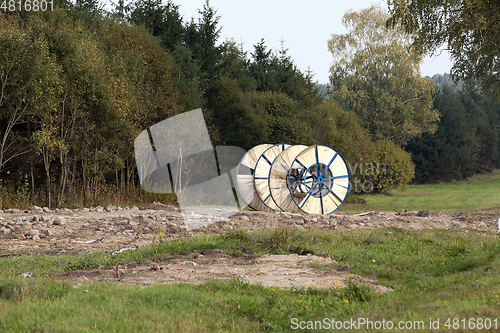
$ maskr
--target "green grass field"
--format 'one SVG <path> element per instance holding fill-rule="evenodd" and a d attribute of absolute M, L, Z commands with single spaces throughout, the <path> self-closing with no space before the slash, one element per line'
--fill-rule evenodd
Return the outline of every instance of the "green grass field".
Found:
<path fill-rule="evenodd" d="M 283 230 L 278 229 L 249 234 L 239 231 L 233 231 L 225 235 L 165 242 L 113 257 L 102 253 L 80 256 L 43 257 L 1 253 L 0 270 L 0 332 L 176 332 L 283 332 L 292 331 L 292 318 L 307 322 L 331 318 L 342 321 L 368 317 L 371 321 L 416 322 L 424 321 L 425 325 L 420 331 L 431 331 L 428 327 L 429 318 L 440 319 L 442 326 L 447 318 L 464 318 L 500 320 L 500 242 L 497 234 L 485 232 L 470 231 L 466 233 L 439 230 L 413 231 L 386 229 L 328 232 L 289 230 L 283 238 Z M 377 277 L 380 283 L 395 290 L 384 295 L 374 294 L 368 286 L 351 284 L 348 288 L 316 290 L 299 287 L 295 290 L 283 290 L 252 285 L 236 280 L 225 282 L 215 281 L 198 286 L 178 284 L 145 287 L 126 287 L 109 284 L 85 284 L 57 281 L 51 278 L 53 274 L 70 270 L 127 263 L 131 265 L 149 260 L 159 261 L 166 254 L 187 255 L 208 251 L 215 248 L 235 254 L 239 251 L 247 254 L 308 252 L 325 251 L 356 275 Z M 31 270 L 38 277 L 34 279 L 19 278 L 18 273 Z"/>
<path fill-rule="evenodd" d="M 382 211 L 398 211 L 402 209 L 411 210 L 427 210 L 433 212 L 447 212 L 445 213 L 496 211 L 500 212 L 500 170 L 496 170 L 492 173 L 475 175 L 467 180 L 438 184 L 410 185 L 408 190 L 403 192 L 393 191 L 388 195 L 366 195 L 362 197 L 367 200 L 367 204 L 345 204 L 339 210 L 339 212 L 347 213 L 358 212 L 369 210 Z"/>
<path fill-rule="evenodd" d="M 489 332 L 500 331 L 500 237 L 496 232 L 469 230 L 428 230 L 414 231 L 386 228 L 331 232 L 314 230 L 278 229 L 250 233 L 235 229 L 223 235 L 163 241 L 135 251 L 129 251 L 113 256 L 101 252 L 85 255 L 38 256 L 32 253 L 0 251 L 0 332 L 262 332 L 331 331 L 306 329 L 321 321 L 322 329 L 333 322 L 367 319 L 376 324 L 391 321 L 396 327 L 401 322 L 415 332 Z M 392 292 L 382 295 L 374 294 L 368 286 L 351 283 L 344 289 L 310 289 L 302 287 L 292 290 L 277 289 L 248 284 L 237 279 L 226 282 L 215 281 L 198 286 L 182 284 L 159 285 L 149 287 L 119 286 L 109 283 L 90 284 L 59 281 L 53 276 L 70 270 L 93 269 L 101 266 L 112 267 L 117 264 L 135 265 L 162 261 L 168 255 L 192 256 L 218 248 L 232 255 L 248 255 L 327 252 L 331 257 L 353 274 L 377 279 L 379 283 L 392 288 Z M 498 171 L 492 174 L 476 176 L 466 181 L 447 184 L 411 186 L 409 191 L 386 196 L 370 196 L 363 210 L 396 210 L 465 211 L 470 212 L 498 210 L 500 196 L 494 192 L 500 187 L 500 175 Z M 33 271 L 35 278 L 21 278 L 19 273 Z M 357 331 L 366 331 L 366 326 L 358 327 Z M 346 211 L 359 209 L 355 204 Z M 369 331 L 384 331 L 374 328 Z"/>

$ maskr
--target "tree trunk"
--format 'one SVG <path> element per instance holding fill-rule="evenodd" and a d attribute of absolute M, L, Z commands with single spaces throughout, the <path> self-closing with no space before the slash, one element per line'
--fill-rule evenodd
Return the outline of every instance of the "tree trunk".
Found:
<path fill-rule="evenodd" d="M 71 191 L 74 195 L 74 199 L 76 199 L 78 197 L 76 183 L 76 175 L 77 161 L 75 157 L 73 157 L 73 168 L 71 178 L 70 191 L 72 188 L 72 191 Z"/>
<path fill-rule="evenodd" d="M 51 206 L 51 195 L 50 166 L 50 154 L 49 152 L 45 147 L 43 151 L 44 166 L 46 174 L 46 205 L 49 209 Z"/>
<path fill-rule="evenodd" d="M 88 197 L 89 197 L 88 193 L 89 189 L 89 185 L 87 184 L 88 180 L 87 181 L 86 172 L 87 162 L 84 157 L 82 160 L 82 173 L 83 185 L 82 183 L 83 189 L 83 197 L 84 205 L 87 206 L 88 202 Z"/>
<path fill-rule="evenodd" d="M 119 179 L 118 170 L 115 170 L 115 178 L 116 186 L 116 190 L 115 192 L 117 197 L 116 200 L 118 201 L 120 200 L 121 192 L 120 193 Z"/>
<path fill-rule="evenodd" d="M 35 187 L 34 170 L 33 163 L 31 163 L 30 168 L 31 184 L 32 190 L 31 188 L 32 198 L 35 196 Z"/>
<path fill-rule="evenodd" d="M 57 199 L 58 206 L 62 201 L 64 196 L 64 192 L 66 184 L 67 172 L 67 158 L 66 154 L 62 155 L 62 153 L 60 157 L 61 165 L 61 172 L 59 185 L 59 189 Z"/>

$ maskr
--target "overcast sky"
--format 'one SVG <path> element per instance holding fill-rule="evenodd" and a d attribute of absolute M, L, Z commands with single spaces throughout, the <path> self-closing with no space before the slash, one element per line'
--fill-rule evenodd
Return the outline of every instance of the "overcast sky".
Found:
<path fill-rule="evenodd" d="M 289 49 L 288 53 L 303 72 L 309 68 L 315 75 L 314 80 L 320 83 L 328 83 L 329 71 L 332 61 L 332 57 L 327 48 L 327 42 L 332 33 L 339 34 L 347 32 L 341 23 L 341 19 L 347 9 L 358 10 L 380 2 L 368 0 L 351 0 L 347 1 L 315 0 L 304 1 L 290 0 L 254 0 L 250 1 L 234 0 L 210 0 L 210 5 L 217 10 L 221 17 L 220 22 L 222 29 L 220 43 L 229 38 L 243 44 L 244 51 L 252 52 L 254 45 L 264 38 L 268 48 L 280 49 L 280 41 L 284 40 L 284 46 Z M 451 66 L 448 53 L 444 52 L 438 57 L 425 59 L 421 67 L 422 74 L 431 76 L 437 74 L 449 73 Z M 197 9 L 202 8 L 204 0 L 173 0 L 180 6 L 179 10 L 185 21 L 190 21 L 193 16 L 196 22 L 199 16 Z M 382 2 L 381 7 L 386 8 L 386 2 Z"/>

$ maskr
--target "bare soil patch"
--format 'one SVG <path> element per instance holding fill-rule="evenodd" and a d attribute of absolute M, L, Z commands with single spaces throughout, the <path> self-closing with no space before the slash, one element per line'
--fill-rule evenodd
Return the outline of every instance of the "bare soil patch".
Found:
<path fill-rule="evenodd" d="M 133 267 L 127 266 L 118 266 L 113 269 L 67 272 L 57 277 L 66 280 L 80 282 L 111 282 L 130 285 L 146 286 L 154 284 L 177 283 L 201 284 L 213 279 L 223 280 L 236 279 L 269 287 L 302 289 L 307 288 L 330 289 L 346 287 L 348 279 L 352 279 L 357 284 L 369 284 L 375 293 L 384 293 L 392 289 L 378 284 L 372 280 L 349 274 L 348 269 L 342 268 L 332 259 L 311 255 L 303 256 L 294 254 L 290 255 L 267 255 L 262 257 L 250 259 L 230 256 L 219 250 L 215 250 L 191 260 L 177 259 L 172 260 L 165 264 L 142 265 Z"/>
<path fill-rule="evenodd" d="M 363 228 L 395 227 L 413 230 L 428 229 L 460 229 L 467 233 L 469 229 L 498 231 L 497 214 L 483 214 L 477 215 L 416 212 L 369 212 L 358 214 L 307 215 L 251 211 L 241 210 L 228 218 L 187 232 L 180 209 L 155 203 L 142 210 L 116 207 L 111 206 L 70 210 L 52 210 L 36 207 L 30 210 L 10 210 L 0 211 L 0 257 L 16 255 L 10 252 L 17 250 L 33 251 L 33 255 L 79 254 L 100 251 L 112 253 L 128 247 L 137 248 L 151 244 L 161 233 L 163 240 L 206 235 L 223 234 L 229 230 L 237 228 L 250 232 L 273 227 L 287 227 L 301 229 L 348 230 Z M 171 282 L 202 283 L 211 279 L 225 279 L 238 278 L 249 282 L 278 287 L 314 287 L 318 288 L 345 287 L 349 272 L 342 268 L 332 259 L 311 255 L 264 256 L 260 258 L 232 257 L 222 252 L 210 252 L 196 258 L 173 258 L 163 263 L 130 267 L 123 266 L 114 268 L 63 273 L 59 278 L 75 281 L 109 281 L 123 284 L 146 285 Z M 378 292 L 388 291 L 382 286 L 377 286 L 376 281 L 354 276 L 359 283 L 368 283 Z"/>

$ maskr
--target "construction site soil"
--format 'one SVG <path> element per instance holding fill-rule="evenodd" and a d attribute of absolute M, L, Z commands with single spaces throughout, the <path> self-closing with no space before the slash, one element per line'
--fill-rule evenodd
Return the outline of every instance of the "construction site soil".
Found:
<path fill-rule="evenodd" d="M 177 207 L 153 203 L 142 209 L 110 206 L 78 209 L 52 209 L 37 207 L 28 210 L 11 209 L 0 211 L 0 258 L 17 253 L 24 255 L 51 255 L 92 253 L 98 251 L 110 254 L 126 250 L 132 250 L 152 244 L 154 240 L 158 240 L 160 232 L 163 240 L 210 235 L 223 234 L 234 228 L 252 232 L 267 228 L 286 227 L 298 229 L 349 230 L 368 228 L 393 227 L 412 230 L 432 229 L 459 230 L 466 232 L 470 229 L 498 231 L 498 214 L 459 214 L 429 213 L 421 211 L 379 212 L 372 211 L 359 214 L 336 213 L 329 215 L 311 215 L 241 210 L 217 222 L 191 230 L 184 225 L 183 215 Z M 143 286 L 173 282 L 202 283 L 212 279 L 223 279 L 239 278 L 251 283 L 287 288 L 291 287 L 344 288 L 349 277 L 358 283 L 370 284 L 379 294 L 391 289 L 377 284 L 376 278 L 353 276 L 346 265 L 339 265 L 326 254 L 290 255 L 269 255 L 258 257 L 233 257 L 220 250 L 213 250 L 195 257 L 170 256 L 162 262 L 149 265 L 118 266 L 111 269 L 104 268 L 87 271 L 72 271 L 61 274 L 56 278 L 73 281 L 94 282 L 104 281 Z M 215 208 L 213 214 L 218 215 Z"/>

